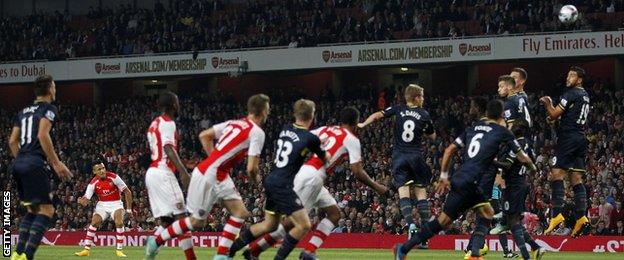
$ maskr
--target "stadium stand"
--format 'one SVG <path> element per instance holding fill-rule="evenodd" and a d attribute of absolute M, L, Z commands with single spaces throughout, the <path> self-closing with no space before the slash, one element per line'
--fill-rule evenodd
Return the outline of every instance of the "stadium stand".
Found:
<path fill-rule="evenodd" d="M 611 30 L 624 27 L 624 1 L 575 1 L 581 12 L 580 20 L 571 27 L 562 25 L 555 17 L 562 4 L 558 1 L 528 0 L 516 1 L 473 0 L 453 1 L 449 0 L 437 1 L 408 0 L 404 1 L 343 0 L 333 1 L 239 1 L 235 3 L 203 0 L 157 2 L 153 9 L 139 9 L 127 4 L 113 8 L 103 7 L 91 8 L 87 14 L 72 14 L 68 12 L 36 12 L 25 17 L 4 17 L 0 19 L 0 54 L 2 61 L 31 60 L 58 60 L 79 57 L 146 54 L 170 52 L 234 49 L 277 46 L 300 47 L 316 46 L 321 44 L 433 38 L 453 38 L 471 36 L 578 30 Z"/>

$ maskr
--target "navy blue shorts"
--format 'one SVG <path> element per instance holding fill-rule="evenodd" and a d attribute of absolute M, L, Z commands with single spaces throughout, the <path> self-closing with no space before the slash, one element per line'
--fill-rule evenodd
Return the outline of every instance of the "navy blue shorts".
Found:
<path fill-rule="evenodd" d="M 286 215 L 290 215 L 295 212 L 299 210 L 304 208 L 302 203 L 298 196 L 293 189 L 293 185 L 284 185 L 274 184 L 269 182 L 265 182 L 264 185 L 266 197 L 265 207 L 265 211 L 266 211 L 272 214 Z"/>
<path fill-rule="evenodd" d="M 485 196 L 479 185 L 475 183 L 462 182 L 451 179 L 451 189 L 445 200 L 443 212 L 448 215 L 451 219 L 455 220 L 466 211 L 472 208 L 489 202 L 489 196 Z"/>
<path fill-rule="evenodd" d="M 31 156 L 18 156 L 13 165 L 13 174 L 17 184 L 18 192 L 21 204 L 25 206 L 45 204 L 52 204 L 51 192 L 49 177 L 50 179 L 50 170 L 47 169 L 42 158 Z"/>
<path fill-rule="evenodd" d="M 525 205 L 527 194 L 528 196 L 529 189 L 528 185 L 524 184 L 516 185 L 514 184 L 510 185 L 508 184 L 503 195 L 504 203 L 503 210 L 509 215 L 520 214 L 526 211 L 526 207 Z"/>
<path fill-rule="evenodd" d="M 585 162 L 587 150 L 587 141 L 584 135 L 564 135 L 558 138 L 557 143 L 554 148 L 555 157 L 553 157 L 552 162 L 553 167 L 570 171 L 581 172 L 586 172 L 586 166 Z"/>
<path fill-rule="evenodd" d="M 396 188 L 414 184 L 420 187 L 427 187 L 431 183 L 432 175 L 430 168 L 425 162 L 421 154 L 417 153 L 395 153 L 392 157 L 392 165 L 393 181 Z"/>
<path fill-rule="evenodd" d="M 492 198 L 493 194 L 493 189 L 495 181 L 496 175 L 498 173 L 498 169 L 494 167 L 489 167 L 484 174 L 482 174 L 481 180 L 479 183 L 480 188 L 483 194 L 484 195 L 488 198 Z"/>

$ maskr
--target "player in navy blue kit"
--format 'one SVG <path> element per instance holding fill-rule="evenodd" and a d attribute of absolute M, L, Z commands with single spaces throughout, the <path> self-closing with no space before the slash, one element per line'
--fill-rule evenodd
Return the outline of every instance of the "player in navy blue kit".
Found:
<path fill-rule="evenodd" d="M 494 213 L 492 208 L 488 201 L 489 194 L 484 194 L 479 183 L 484 172 L 492 163 L 499 151 L 501 145 L 505 145 L 511 150 L 515 152 L 518 160 L 530 166 L 531 170 L 536 170 L 532 160 L 523 152 L 514 136 L 506 127 L 502 117 L 503 111 L 503 104 L 499 99 L 488 102 L 487 109 L 487 117 L 469 129 L 446 148 L 441 165 L 441 179 L 437 188 L 438 192 L 444 192 L 450 186 L 450 192 L 445 201 L 442 214 L 436 219 L 425 224 L 422 230 L 402 245 L 398 244 L 394 247 L 395 259 L 404 260 L 407 254 L 414 246 L 427 240 L 439 232 L 449 227 L 454 220 L 467 210 L 473 208 L 482 220 L 488 223 L 478 223 L 477 230 L 473 234 L 474 238 L 472 254 L 469 259 L 481 259 L 479 250 L 483 247 L 488 229 L 479 229 L 480 226 L 488 228 Z M 458 171 L 453 174 L 450 184 L 447 180 L 451 157 L 458 149 L 465 146 L 464 161 Z"/>
<path fill-rule="evenodd" d="M 509 150 L 505 150 L 504 156 L 501 160 L 500 164 L 503 168 L 503 176 L 506 186 L 506 190 L 503 194 L 504 208 L 505 215 L 507 219 L 507 223 L 511 228 L 513 237 L 522 255 L 523 259 L 541 259 L 545 252 L 531 237 L 521 223 L 522 217 L 522 213 L 526 211 L 525 202 L 529 191 L 529 187 L 526 179 L 527 169 L 517 159 L 515 154 Z M 530 155 L 531 151 L 528 140 L 525 137 L 530 128 L 528 122 L 522 119 L 515 120 L 511 130 L 525 153 Z M 529 243 L 533 252 L 533 256 L 530 255 L 525 243 Z"/>
<path fill-rule="evenodd" d="M 57 119 L 58 111 L 56 107 L 50 103 L 55 100 L 56 88 L 53 78 L 48 75 L 42 75 L 35 80 L 34 90 L 36 97 L 34 103 L 19 111 L 15 119 L 9 141 L 11 153 L 15 160 L 13 166 L 13 174 L 18 186 L 18 191 L 20 199 L 20 204 L 26 207 L 28 212 L 22 219 L 19 228 L 19 239 L 11 258 L 12 260 L 33 259 L 38 246 L 54 214 L 54 209 L 50 192 L 49 171 L 46 164 L 50 164 L 54 170 L 62 180 L 69 180 L 73 176 L 69 170 L 56 154 L 50 134 L 54 123 Z"/>
<path fill-rule="evenodd" d="M 556 130 L 557 142 L 554 147 L 555 155 L 552 161 L 551 177 L 550 175 L 552 194 L 552 214 L 548 229 L 543 234 L 547 234 L 551 232 L 561 223 L 566 220 L 561 213 L 564 205 L 564 177 L 569 174 L 574 197 L 575 213 L 576 222 L 571 237 L 578 237 L 589 224 L 589 220 L 585 215 L 587 208 L 587 194 L 583 182 L 583 176 L 585 172 L 585 160 L 587 149 L 587 142 L 584 131 L 590 107 L 590 99 L 588 94 L 582 86 L 586 71 L 579 67 L 571 67 L 568 73 L 566 83 L 567 88 L 561 97 L 559 104 L 554 108 L 552 99 L 548 96 L 540 98 L 547 111 L 549 120 L 559 120 L 559 124 Z"/>
<path fill-rule="evenodd" d="M 395 187 L 398 187 L 400 209 L 403 216 L 409 226 L 409 239 L 417 229 L 412 216 L 412 203 L 410 190 L 413 186 L 414 193 L 417 199 L 417 208 L 424 225 L 430 218 L 430 209 L 427 198 L 426 188 L 431 182 L 432 175 L 429 166 L 425 163 L 425 159 L 422 153 L 421 135 L 424 134 L 431 140 L 435 140 L 436 136 L 432 121 L 427 110 L 422 108 L 424 101 L 424 90 L 419 86 L 411 84 L 406 87 L 404 94 L 406 105 L 400 105 L 389 107 L 382 111 L 374 113 L 367 118 L 365 122 L 358 124 L 358 127 L 363 128 L 370 124 L 383 118 L 395 117 L 394 138 L 394 144 L 392 156 L 392 169 Z"/>
<path fill-rule="evenodd" d="M 242 231 L 238 239 L 233 243 L 232 248 L 240 248 L 256 239 L 257 237 L 276 230 L 279 224 L 281 216 L 286 216 L 295 225 L 284 238 L 284 242 L 278 251 L 274 259 L 285 259 L 304 235 L 310 230 L 311 224 L 306 211 L 294 190 L 294 179 L 304 162 L 308 154 L 313 153 L 327 162 L 326 152 L 321 149 L 321 143 L 319 138 L 308 130 L 314 120 L 315 104 L 309 100 L 301 99 L 295 103 L 293 109 L 296 122 L 290 125 L 286 125 L 280 132 L 272 170 L 263 183 L 266 195 L 265 210 L 265 218 L 262 222 L 252 225 L 249 229 Z"/>

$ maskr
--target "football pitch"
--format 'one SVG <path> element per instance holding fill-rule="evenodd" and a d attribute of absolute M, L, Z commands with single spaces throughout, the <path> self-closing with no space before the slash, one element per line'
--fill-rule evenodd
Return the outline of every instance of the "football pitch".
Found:
<path fill-rule="evenodd" d="M 104 260 L 117 258 L 114 254 L 114 247 L 96 247 L 92 248 L 90 257 L 77 257 L 73 255 L 74 252 L 82 250 L 82 247 L 68 246 L 57 246 L 53 247 L 43 246 L 38 249 L 35 259 L 55 260 L 64 259 L 100 259 Z M 393 259 L 391 250 L 377 249 L 322 249 L 317 252 L 319 260 L 346 260 Z M 555 259 L 566 260 L 613 259 L 624 259 L 624 253 L 580 253 L 548 252 L 543 259 L 546 260 Z M 413 250 L 410 254 L 407 259 L 426 259 L 430 260 L 441 259 L 454 259 L 458 260 L 463 259 L 464 254 L 458 251 L 430 250 Z M 175 259 L 184 259 L 183 254 L 179 248 L 163 248 L 158 255 L 156 259 L 172 260 Z M 129 247 L 124 249 L 129 259 L 143 259 L 143 247 Z M 201 248 L 196 250 L 197 259 L 212 259 L 216 249 Z M 273 259 L 277 249 L 272 249 L 261 255 L 261 259 Z M 486 259 L 503 259 L 501 252 L 491 252 L 484 257 Z M 295 249 L 288 259 L 298 259 L 300 249 Z M 240 254 L 233 259 L 244 259 Z"/>

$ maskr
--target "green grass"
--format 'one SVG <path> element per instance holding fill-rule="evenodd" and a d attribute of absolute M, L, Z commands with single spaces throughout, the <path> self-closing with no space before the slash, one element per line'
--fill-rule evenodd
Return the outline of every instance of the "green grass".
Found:
<path fill-rule="evenodd" d="M 317 252 L 320 260 L 357 260 L 380 259 L 392 259 L 392 254 L 391 250 L 351 249 L 321 249 Z M 624 259 L 624 253 L 577 253 L 549 252 L 544 256 L 544 260 L 566 260 L 615 259 Z M 51 247 L 47 246 L 41 246 L 36 255 L 36 259 L 52 260 L 71 259 L 80 259 L 80 257 L 73 256 L 73 252 L 82 250 L 82 247 L 62 246 Z M 408 259 L 425 259 L 429 260 L 444 259 L 463 259 L 463 253 L 456 251 L 428 250 L 413 250 L 408 257 Z M 82 257 L 85 259 L 116 259 L 114 252 L 114 247 L 95 247 L 92 248 L 90 257 Z M 156 259 L 170 260 L 179 259 L 184 259 L 182 252 L 179 248 L 163 248 Z M 128 247 L 123 250 L 128 255 L 128 259 L 142 259 L 143 252 L 143 248 L 137 247 Z M 216 249 L 196 248 L 196 253 L 199 259 L 212 259 Z M 501 252 L 490 252 L 484 259 L 503 259 Z M 276 252 L 276 249 L 272 249 L 261 255 L 261 259 L 272 259 Z M 289 259 L 298 259 L 299 251 L 301 250 L 297 249 L 290 255 Z M 234 259 L 244 259 L 240 255 Z"/>

